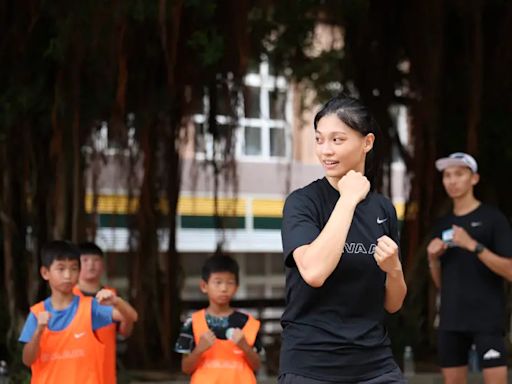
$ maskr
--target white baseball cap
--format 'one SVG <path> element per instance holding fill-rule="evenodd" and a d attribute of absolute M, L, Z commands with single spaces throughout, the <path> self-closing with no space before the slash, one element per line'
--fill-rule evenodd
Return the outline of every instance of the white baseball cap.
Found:
<path fill-rule="evenodd" d="M 449 167 L 456 166 L 460 166 L 467 167 L 474 173 L 478 173 L 478 166 L 476 161 L 471 155 L 461 152 L 451 153 L 448 157 L 438 159 L 435 163 L 436 167 L 438 171 L 442 171 Z"/>

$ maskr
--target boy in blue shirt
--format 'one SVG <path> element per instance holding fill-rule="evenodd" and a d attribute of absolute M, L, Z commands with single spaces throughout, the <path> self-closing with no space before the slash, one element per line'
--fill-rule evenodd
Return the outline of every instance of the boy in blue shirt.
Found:
<path fill-rule="evenodd" d="M 77 284 L 80 271 L 80 252 L 74 245 L 65 241 L 52 241 L 42 248 L 41 255 L 41 276 L 50 284 L 51 296 L 32 307 L 18 341 L 25 343 L 22 357 L 23 363 L 32 368 L 32 383 L 53 383 L 62 382 L 82 384 L 87 383 L 103 383 L 102 366 L 103 360 L 102 345 L 96 338 L 93 332 L 116 321 L 120 321 L 127 315 L 128 307 L 126 302 L 108 290 L 99 291 L 95 299 L 79 297 L 73 294 L 73 287 Z"/>

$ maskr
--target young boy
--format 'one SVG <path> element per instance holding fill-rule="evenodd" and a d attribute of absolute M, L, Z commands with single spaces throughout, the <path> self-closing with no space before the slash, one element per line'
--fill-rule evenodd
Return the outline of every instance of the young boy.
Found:
<path fill-rule="evenodd" d="M 254 372 L 260 367 L 260 359 L 258 353 L 261 348 L 261 343 L 258 337 L 260 323 L 250 315 L 235 310 L 229 305 L 237 290 L 239 281 L 239 272 L 238 265 L 234 259 L 226 256 L 213 256 L 206 261 L 202 268 L 202 279 L 200 283 L 200 290 L 207 295 L 209 302 L 208 308 L 195 312 L 184 324 L 175 347 L 176 352 L 184 354 L 182 361 L 182 369 L 184 373 L 191 375 L 191 384 L 223 384 L 256 383 Z"/>
<path fill-rule="evenodd" d="M 80 296 L 94 297 L 100 290 L 105 289 L 112 291 L 117 296 L 116 289 L 102 285 L 101 280 L 105 269 L 104 262 L 104 253 L 95 243 L 89 242 L 79 244 L 81 267 L 78 284 L 74 289 L 74 294 Z M 116 336 L 117 330 L 124 337 L 130 336 L 133 329 L 133 324 L 137 318 L 137 313 L 133 307 L 128 303 L 126 303 L 129 317 L 123 318 L 119 324 L 113 323 L 97 330 L 96 335 L 101 343 L 105 345 L 104 372 L 104 382 L 110 384 L 114 384 L 117 382 L 116 369 Z"/>
<path fill-rule="evenodd" d="M 104 384 L 103 371 L 104 346 L 98 341 L 93 332 L 115 321 L 119 321 L 129 316 L 129 309 L 126 302 L 106 289 L 98 292 L 95 299 L 88 297 L 81 297 L 73 295 L 73 287 L 77 284 L 80 271 L 80 253 L 74 245 L 65 241 L 52 241 L 43 247 L 41 254 L 41 274 L 44 280 L 48 281 L 51 291 L 51 296 L 32 307 L 18 341 L 24 342 L 22 361 L 32 369 L 32 383 Z"/>

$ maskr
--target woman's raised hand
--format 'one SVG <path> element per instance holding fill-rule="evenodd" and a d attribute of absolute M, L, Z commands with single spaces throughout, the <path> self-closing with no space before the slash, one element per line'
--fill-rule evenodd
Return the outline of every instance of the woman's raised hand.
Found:
<path fill-rule="evenodd" d="M 367 195 L 370 189 L 370 182 L 362 173 L 351 170 L 338 181 L 338 188 L 341 198 L 353 199 L 354 203 L 356 204 L 363 200 Z"/>

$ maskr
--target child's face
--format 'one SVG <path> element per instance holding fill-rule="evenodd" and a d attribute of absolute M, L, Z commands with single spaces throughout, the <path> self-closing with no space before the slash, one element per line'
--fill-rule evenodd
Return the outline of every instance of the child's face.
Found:
<path fill-rule="evenodd" d="M 49 268 L 45 267 L 41 267 L 41 275 L 49 284 L 53 292 L 55 290 L 64 293 L 71 293 L 78 281 L 80 270 L 80 266 L 78 260 L 69 260 L 54 260 Z"/>
<path fill-rule="evenodd" d="M 80 277 L 81 280 L 94 281 L 99 281 L 101 278 L 104 270 L 104 266 L 103 259 L 101 256 L 93 254 L 82 254 L 80 258 L 81 262 L 81 266 Z"/>
<path fill-rule="evenodd" d="M 209 301 L 218 305 L 223 306 L 229 305 L 232 298 L 235 294 L 238 288 L 235 275 L 230 272 L 212 272 L 207 282 L 202 280 L 200 285 L 201 291 L 207 295 L 209 299 Z"/>

